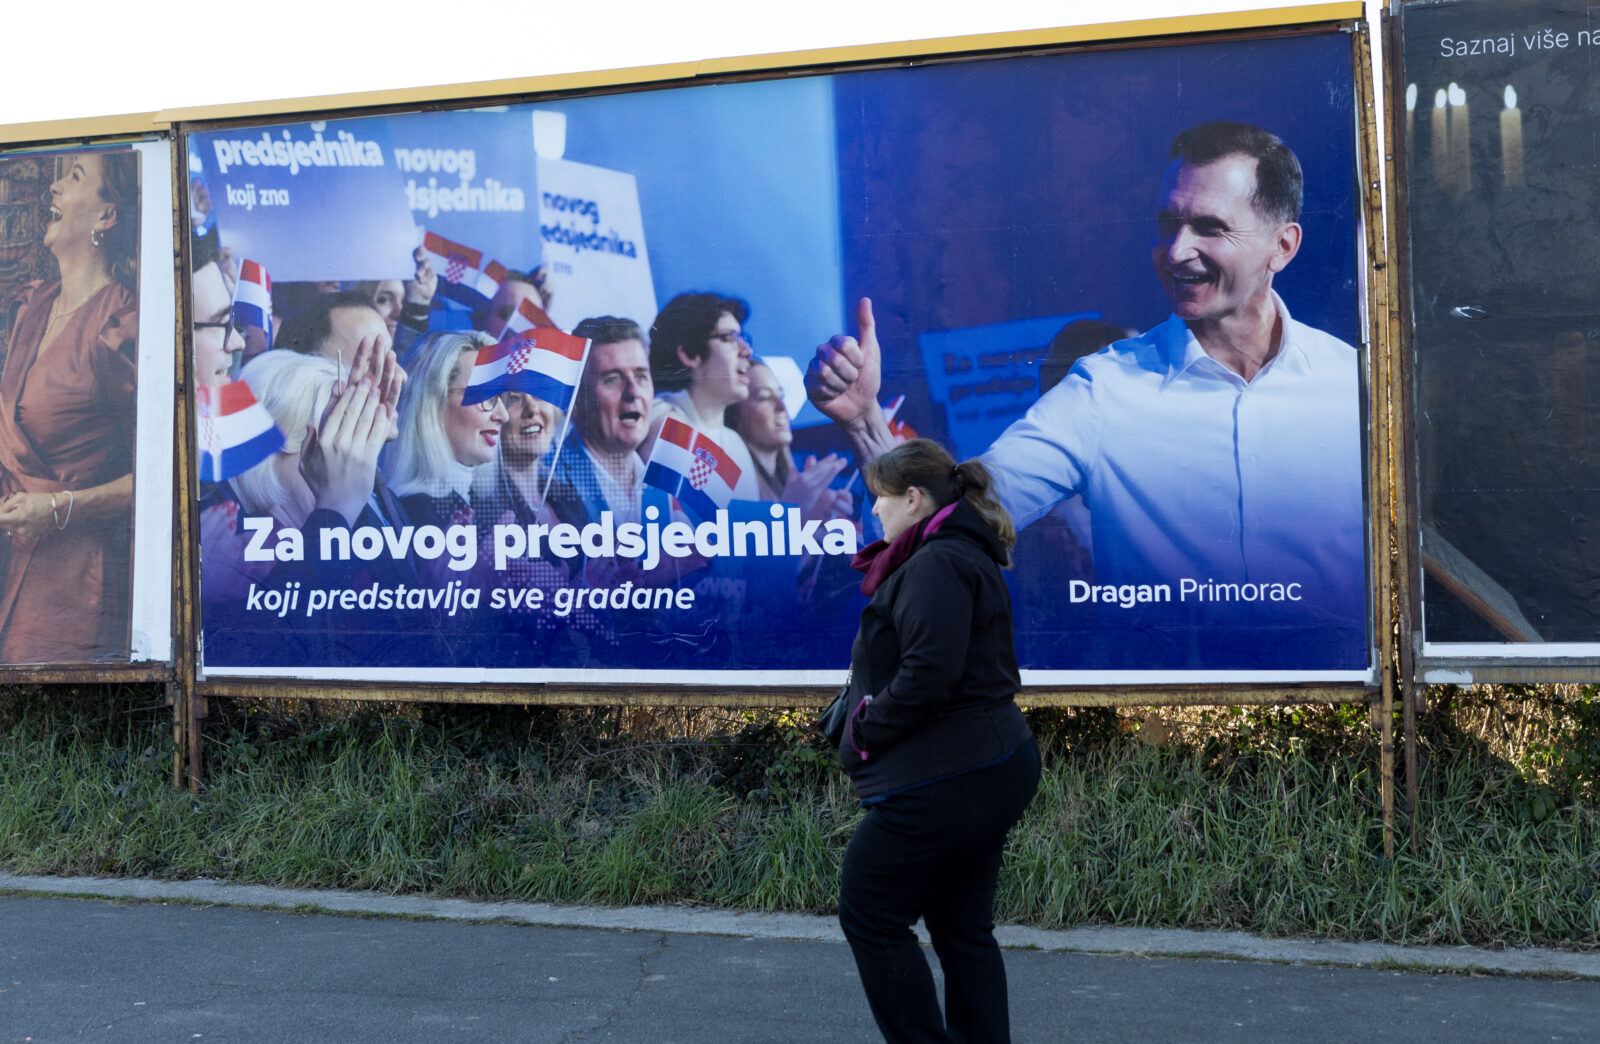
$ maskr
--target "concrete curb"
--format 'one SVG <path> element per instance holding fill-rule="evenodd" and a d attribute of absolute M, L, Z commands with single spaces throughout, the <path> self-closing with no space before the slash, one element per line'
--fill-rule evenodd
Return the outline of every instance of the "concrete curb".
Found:
<path fill-rule="evenodd" d="M 338 891 L 302 890 L 225 883 L 206 879 L 182 881 L 118 878 L 22 876 L 0 872 L 0 892 L 190 903 L 319 912 L 615 930 L 834 942 L 844 941 L 835 918 L 802 914 L 739 912 L 707 908 L 563 906 L 539 903 L 489 902 Z M 1239 932 L 1103 927 L 1052 930 L 1002 925 L 995 934 L 1003 947 L 1101 954 L 1222 958 L 1361 967 L 1380 966 L 1418 970 L 1469 971 L 1517 975 L 1557 975 L 1600 980 L 1600 955 L 1538 948 L 1490 950 L 1469 947 L 1415 946 L 1308 939 L 1270 939 Z"/>

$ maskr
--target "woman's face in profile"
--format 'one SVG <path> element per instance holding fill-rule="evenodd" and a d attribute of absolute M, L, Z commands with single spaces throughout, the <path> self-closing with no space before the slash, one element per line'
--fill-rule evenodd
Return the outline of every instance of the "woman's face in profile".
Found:
<path fill-rule="evenodd" d="M 882 524 L 885 540 L 891 541 L 912 525 L 933 512 L 928 509 L 931 502 L 924 491 L 916 487 L 910 487 L 902 494 L 881 494 L 876 497 L 872 511 Z"/>
<path fill-rule="evenodd" d="M 706 394 L 721 409 L 748 398 L 750 387 L 749 379 L 751 348 L 743 336 L 740 322 L 732 314 L 722 313 L 708 338 L 706 354 L 698 358 L 679 353 L 690 370 L 689 382 L 698 396 Z"/>
<path fill-rule="evenodd" d="M 788 447 L 794 441 L 789 415 L 783 400 L 782 389 L 771 369 L 761 364 L 754 364 L 748 372 L 749 384 L 749 396 L 737 405 L 740 434 L 751 448 L 770 452 Z"/>
<path fill-rule="evenodd" d="M 100 157 L 92 152 L 73 156 L 64 175 L 52 184 L 49 191 L 49 220 L 42 239 L 44 245 L 57 254 L 66 247 L 92 249 L 91 232 L 96 227 L 109 204 L 101 198 L 102 172 Z"/>
<path fill-rule="evenodd" d="M 478 466 L 489 462 L 493 459 L 501 434 L 501 430 L 510 415 L 500 396 L 482 403 L 462 405 L 468 377 L 477 348 L 462 350 L 452 373 L 447 392 L 441 406 L 441 424 L 454 459 L 463 466 Z"/>

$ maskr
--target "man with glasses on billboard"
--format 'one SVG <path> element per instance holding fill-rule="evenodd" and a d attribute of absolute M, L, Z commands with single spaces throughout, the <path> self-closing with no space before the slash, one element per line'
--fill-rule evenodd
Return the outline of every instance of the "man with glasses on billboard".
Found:
<path fill-rule="evenodd" d="M 1269 634 L 1283 663 L 1365 662 L 1364 521 L 1358 362 L 1355 348 L 1295 320 L 1271 285 L 1300 249 L 1303 182 L 1298 158 L 1275 135 L 1245 124 L 1213 121 L 1178 134 L 1157 209 L 1151 260 L 1173 307 L 1168 321 L 1084 359 L 1001 435 L 981 457 L 995 476 L 998 493 L 1019 526 L 1030 524 L 1063 498 L 1081 494 L 1091 513 L 1096 580 L 1065 585 L 1063 601 L 1097 603 L 1101 621 L 1119 621 L 1148 640 L 1128 646 L 1126 666 L 1147 665 L 1152 647 L 1171 665 L 1212 666 L 1250 660 L 1225 638 L 1218 647 L 1196 639 L 1192 625 L 1250 625 L 1257 639 Z M 894 443 L 876 400 L 882 366 L 869 301 L 862 300 L 859 339 L 839 336 L 820 347 L 808 373 L 808 392 L 819 409 L 843 427 L 860 461 L 874 457 Z M 1180 616 L 1148 617 L 1151 602 L 1186 603 Z M 1115 660 L 1122 650 L 1107 641 L 1105 654 Z"/>

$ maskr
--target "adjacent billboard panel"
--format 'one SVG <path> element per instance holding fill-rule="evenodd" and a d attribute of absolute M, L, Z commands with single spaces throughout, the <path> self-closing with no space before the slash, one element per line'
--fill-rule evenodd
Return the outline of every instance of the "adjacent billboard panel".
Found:
<path fill-rule="evenodd" d="M 1587 5 L 1543 0 L 1512 5 L 1489 2 L 1410 4 L 1403 6 L 1406 184 L 1415 350 L 1415 396 L 1424 658 L 1600 659 L 1600 564 L 1592 547 L 1600 510 L 1600 376 L 1589 377 L 1590 364 L 1600 366 L 1600 286 L 1592 276 L 1600 264 L 1600 158 L 1592 129 L 1600 113 L 1600 81 L 1592 60 L 1600 38 Z"/>
<path fill-rule="evenodd" d="M 65 150 L 0 151 L 0 382 L 0 664 L 57 666 L 169 660 L 171 584 L 173 307 L 170 141 Z"/>
<path fill-rule="evenodd" d="M 985 460 L 1022 532 L 1010 577 L 1025 681 L 1039 685 L 1372 680 L 1360 207 L 1351 37 L 1332 30 L 678 87 L 464 110 L 198 130 L 188 135 L 198 396 L 204 674 L 402 680 L 825 684 L 841 678 L 863 599 L 851 556 L 880 536 L 860 466 L 885 446 L 918 433 Z"/>

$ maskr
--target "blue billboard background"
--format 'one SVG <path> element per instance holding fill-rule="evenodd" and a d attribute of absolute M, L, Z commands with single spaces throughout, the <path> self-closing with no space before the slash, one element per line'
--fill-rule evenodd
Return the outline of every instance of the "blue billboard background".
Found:
<path fill-rule="evenodd" d="M 507 107 L 505 111 L 388 116 L 391 147 L 473 149 L 477 177 L 531 177 L 530 109 L 558 110 L 567 117 L 565 158 L 635 176 L 658 301 L 701 289 L 748 299 L 755 353 L 791 357 L 803 369 L 818 343 L 854 328 L 855 300 L 872 296 L 884 351 L 883 397 L 906 396 L 899 420 L 970 455 L 1038 396 L 1037 369 L 1054 328 L 1083 315 L 1144 331 L 1168 317 L 1168 303 L 1150 265 L 1153 215 L 1174 134 L 1216 118 L 1254 123 L 1280 135 L 1303 163 L 1306 191 L 1301 252 L 1274 283 L 1296 319 L 1351 344 L 1359 343 L 1358 204 L 1350 40 L 1335 33 L 968 62 L 775 81 L 666 89 Z M 278 615 L 237 595 L 203 602 L 207 669 L 399 667 L 619 670 L 778 671 L 844 668 L 862 599 L 847 554 L 709 559 L 674 582 L 697 593 L 691 607 L 663 611 L 588 605 L 552 613 L 554 590 L 616 587 L 617 574 L 581 568 L 549 581 L 542 611 L 490 609 L 490 594 L 536 583 L 494 564 L 486 531 L 479 563 L 447 580 L 482 590 L 479 606 Z M 1089 566 L 1059 548 L 1083 527 L 1068 517 L 1080 502 L 1025 529 L 1011 577 L 1022 667 L 1032 671 L 1361 672 L 1371 665 L 1366 602 L 1318 607 L 1295 624 L 1297 641 L 1262 641 L 1282 625 L 1254 610 L 1199 617 L 1186 610 L 1138 626 L 1110 625 L 1099 606 L 1071 604 L 1063 593 Z M 537 241 L 536 213 L 448 213 L 422 218 L 406 206 L 405 173 L 391 160 L 388 187 L 343 199 L 343 228 L 415 222 L 499 258 Z M 340 256 L 343 231 L 286 234 L 259 259 L 274 269 L 273 251 L 296 255 L 284 270 L 326 270 L 312 255 Z M 796 455 L 846 451 L 843 436 L 810 405 L 797 421 Z M 1003 390 L 975 422 L 957 416 L 951 390 L 985 382 Z M 950 349 L 973 358 L 1006 357 L 965 380 L 929 368 Z M 262 581 L 262 589 L 293 574 L 305 592 L 322 582 L 312 561 Z M 857 543 L 875 539 L 869 505 L 856 479 Z M 1366 561 L 1348 562 L 1352 587 L 1365 590 Z M 218 210 L 221 239 L 230 242 L 230 213 Z"/>

